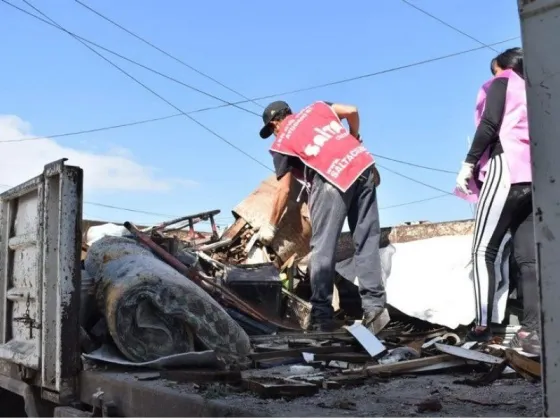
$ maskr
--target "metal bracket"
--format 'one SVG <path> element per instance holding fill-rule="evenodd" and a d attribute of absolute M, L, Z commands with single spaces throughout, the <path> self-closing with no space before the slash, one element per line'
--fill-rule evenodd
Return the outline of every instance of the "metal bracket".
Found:
<path fill-rule="evenodd" d="M 92 395 L 92 410 L 91 417 L 119 417 L 117 412 L 117 408 L 116 404 L 112 401 L 104 401 L 104 392 L 100 388 L 97 392 Z"/>

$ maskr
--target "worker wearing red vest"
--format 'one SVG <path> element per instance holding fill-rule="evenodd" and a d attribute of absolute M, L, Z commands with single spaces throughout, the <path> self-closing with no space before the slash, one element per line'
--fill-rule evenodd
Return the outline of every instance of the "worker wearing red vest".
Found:
<path fill-rule="evenodd" d="M 282 101 L 272 102 L 263 112 L 264 126 L 259 133 L 263 139 L 275 134 L 275 139 L 270 149 L 272 155 L 279 184 L 269 223 L 260 228 L 259 237 L 262 243 L 268 244 L 273 240 L 277 225 L 286 208 L 293 177 L 297 178 L 308 190 L 312 233 L 311 240 L 311 256 L 309 268 L 312 293 L 311 301 L 312 307 L 312 329 L 326 332 L 336 329 L 333 314 L 332 300 L 335 270 L 335 250 L 346 216 L 354 239 L 353 271 L 358 284 L 364 313 L 363 324 L 376 334 L 389 322 L 389 315 L 385 307 L 386 297 L 382 277 L 379 251 L 380 229 L 376 191 L 379 180 L 373 157 L 361 142 L 359 134 L 359 116 L 356 107 L 317 101 L 294 115 L 288 104 Z M 340 122 L 347 119 L 349 130 Z"/>

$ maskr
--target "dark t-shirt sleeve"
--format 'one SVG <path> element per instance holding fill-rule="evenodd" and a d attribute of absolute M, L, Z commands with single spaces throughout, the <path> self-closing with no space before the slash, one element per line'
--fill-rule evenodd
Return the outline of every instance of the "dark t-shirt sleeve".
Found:
<path fill-rule="evenodd" d="M 279 180 L 285 176 L 289 172 L 294 168 L 291 164 L 291 159 L 289 156 L 274 152 L 273 155 L 273 162 L 277 179 Z"/>
<path fill-rule="evenodd" d="M 485 106 L 481 120 L 478 126 L 472 143 L 466 159 L 466 163 L 476 164 L 489 146 L 499 142 L 499 132 L 502 122 L 505 106 L 506 94 L 508 79 L 497 77 L 490 85 L 487 92 Z"/>

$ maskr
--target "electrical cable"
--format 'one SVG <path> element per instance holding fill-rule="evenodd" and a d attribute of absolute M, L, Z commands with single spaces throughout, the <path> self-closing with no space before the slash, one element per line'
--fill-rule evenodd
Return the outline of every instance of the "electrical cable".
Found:
<path fill-rule="evenodd" d="M 230 91 L 262 108 L 263 106 L 252 99 L 235 90 L 216 79 L 190 65 L 177 57 L 155 45 L 144 38 L 121 25 L 105 15 L 79 0 L 75 0 L 78 4 L 94 13 L 95 14 L 141 41 L 151 47 L 162 53 L 168 57 L 179 63 L 200 75 L 214 82 Z"/>
<path fill-rule="evenodd" d="M 437 21 L 447 27 L 455 31 L 485 47 L 495 52 L 499 52 L 498 50 L 474 37 L 452 25 L 439 18 L 423 9 L 413 4 L 407 0 L 400 0 L 404 3 L 410 7 L 413 8 L 427 16 Z"/>
<path fill-rule="evenodd" d="M 269 171 L 273 171 L 272 169 L 225 138 L 188 114 L 161 95 L 136 78 L 99 52 L 75 35 L 65 29 L 43 12 L 33 5 L 27 0 L 23 0 L 25 4 L 32 8 L 37 12 L 69 34 L 71 36 L 102 59 L 151 93 L 170 106 L 180 112 L 186 117 L 213 135 L 227 144 Z M 5 2 L 7 0 L 1 0 Z"/>
<path fill-rule="evenodd" d="M 322 84 L 310 86 L 280 93 L 271 94 L 254 98 L 248 100 L 238 101 L 216 106 L 191 111 L 188 113 L 194 113 L 201 112 L 242 104 L 249 102 L 272 98 L 285 95 L 298 93 L 353 81 L 376 76 L 434 62 L 458 56 L 477 51 L 487 47 L 479 47 L 461 51 L 454 53 L 436 57 L 400 66 L 388 68 L 380 71 L 360 75 L 349 78 L 334 81 Z M 56 26 L 33 14 L 5 0 L 0 0 L 4 3 L 16 9 L 48 24 L 54 27 Z M 520 38 L 517 36 L 499 42 L 488 44 L 488 46 L 493 46 L 503 44 Z M 148 120 L 133 122 L 128 125 L 133 125 L 152 122 L 153 118 Z M 160 117 L 160 119 L 177 117 L 183 115 L 183 113 L 178 113 L 164 117 Z M 107 129 L 119 128 L 128 124 L 121 124 L 122 125 L 104 127 Z M 57 28 L 67 33 L 70 32 L 64 29 Z M 15 141 L 20 141 L 25 139 L 15 139 Z M 50 137 L 61 136 L 59 135 L 48 136 Z"/>
<path fill-rule="evenodd" d="M 47 24 L 65 32 L 81 42 L 86 42 L 119 57 L 168 79 L 206 95 L 223 102 L 228 105 L 237 106 L 235 102 L 229 102 L 206 92 L 200 90 L 135 61 L 126 57 L 121 54 L 86 39 L 63 28 L 45 15 L 43 15 L 54 23 L 49 22 L 44 19 L 16 6 L 5 0 L 1 0 L 6 4 L 15 8 L 18 10 Z M 189 116 L 189 114 L 196 112 L 201 112 L 202 110 L 197 110 L 190 112 L 182 112 L 164 117 L 153 118 L 148 120 L 140 121 L 124 124 L 69 133 L 65 133 L 48 136 L 38 136 L 29 138 L 17 139 L 1 140 L 0 143 L 5 143 L 25 141 L 42 139 L 46 137 L 55 138 L 101 131 L 105 129 L 121 128 L 126 126 L 158 121 L 182 115 Z M 392 161 L 411 166 L 441 172 L 454 174 L 454 172 L 442 169 L 430 167 L 388 157 L 380 155 L 375 155 L 379 158 Z M 133 33 L 129 32 L 126 28 L 122 27 L 117 23 L 102 15 L 78 0 L 74 0 L 78 3 L 123 29 L 132 35 L 140 39 L 159 50 L 159 48 Z M 267 165 L 257 160 L 241 149 L 233 145 L 222 137 L 218 137 L 245 155 L 268 169 L 270 169 Z M 125 72 L 124 73 L 143 86 L 175 108 L 177 108 L 131 75 Z M 260 116 L 249 110 L 239 107 L 240 109 L 255 115 Z M 38 9 L 26 2 L 31 7 L 38 12 L 42 14 Z M 382 72 L 395 71 L 395 69 L 388 69 Z M 215 109 L 211 107 L 204 110 Z M 124 72 L 119 66 L 116 67 Z M 341 81 L 331 83 L 341 83 Z M 99 55 L 107 60 L 104 56 Z M 116 65 L 109 61 L 112 65 Z M 402 66 L 397 69 L 404 68 Z M 219 83 L 221 82 L 211 79 Z M 242 96 L 242 94 L 234 92 Z M 256 98 L 261 99 L 266 97 Z M 212 131 L 213 134 L 218 134 L 216 133 Z M 508 40 L 501 42 L 507 42 Z M 92 49 L 92 51 L 98 52 Z"/>
<path fill-rule="evenodd" d="M 418 184 L 422 185 L 426 187 L 443 193 L 447 195 L 453 195 L 452 193 L 431 185 L 423 182 L 411 177 L 405 175 L 399 172 L 393 170 L 377 163 L 376 162 L 376 166 L 396 175 L 411 181 Z"/>
<path fill-rule="evenodd" d="M 92 45 L 102 50 L 118 57 L 135 65 L 160 76 L 197 92 L 217 100 L 229 106 L 233 106 L 250 114 L 261 117 L 261 115 L 253 111 L 244 108 L 232 102 L 227 101 L 214 95 L 183 82 L 171 76 L 165 74 L 151 67 L 145 65 L 124 55 L 90 40 L 65 29 L 52 21 L 52 23 L 42 18 L 14 5 L 6 0 L 2 0 L 5 4 L 9 5 L 22 12 L 42 22 L 66 33 L 81 41 Z M 39 13 L 43 13 L 37 9 L 33 9 Z M 34 8 L 34 6 L 27 4 L 31 7 Z"/>

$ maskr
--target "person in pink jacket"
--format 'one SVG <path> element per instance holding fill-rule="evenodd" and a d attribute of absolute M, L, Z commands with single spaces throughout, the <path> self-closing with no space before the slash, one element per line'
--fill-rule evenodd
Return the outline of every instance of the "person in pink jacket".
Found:
<path fill-rule="evenodd" d="M 477 100 L 475 115 L 477 127 L 471 147 L 457 177 L 456 194 L 472 202 L 477 202 L 472 251 L 474 293 L 476 305 L 475 326 L 468 335 L 467 341 L 487 341 L 492 338 L 491 323 L 500 321 L 494 312 L 496 290 L 501 282 L 501 271 L 499 266 L 504 238 L 509 230 L 513 238 L 513 253 L 520 271 L 520 280 L 523 293 L 524 315 L 521 329 L 514 340 L 514 345 L 538 344 L 538 324 L 539 320 L 534 235 L 532 212 L 531 166 L 525 85 L 523 69 L 523 51 L 519 48 L 511 48 L 498 55 L 491 61 L 491 69 L 494 77 L 481 87 Z"/>

